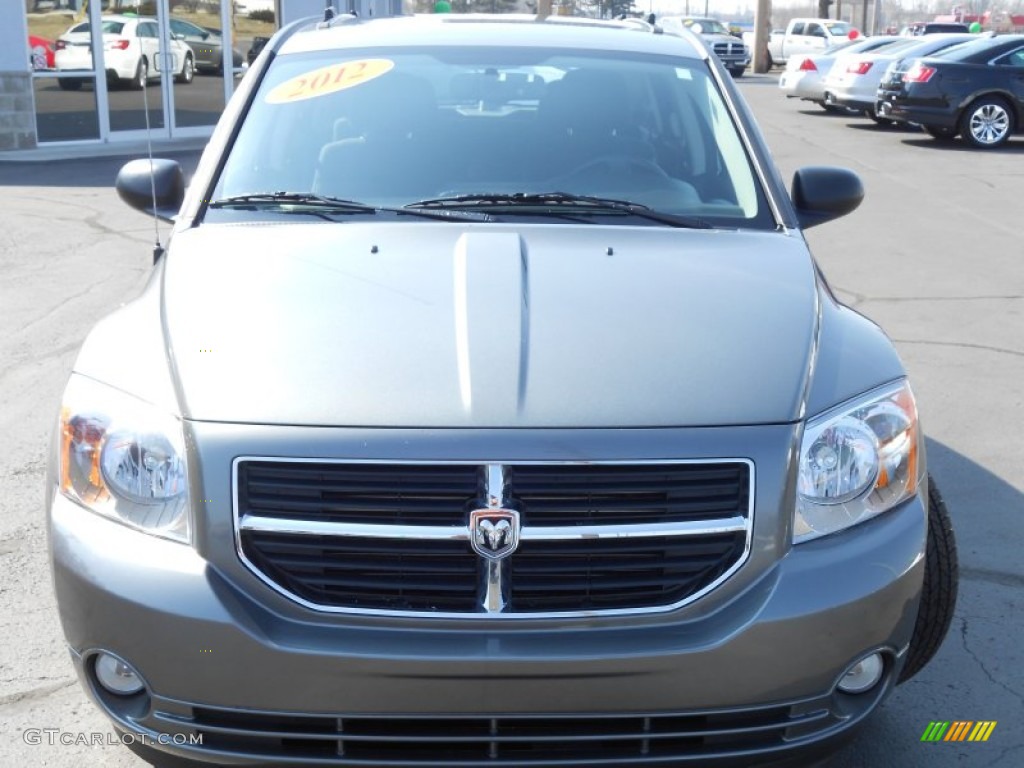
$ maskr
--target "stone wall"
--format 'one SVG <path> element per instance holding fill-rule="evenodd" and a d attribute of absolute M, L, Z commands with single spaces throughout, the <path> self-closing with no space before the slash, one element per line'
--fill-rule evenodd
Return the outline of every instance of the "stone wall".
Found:
<path fill-rule="evenodd" d="M 33 86 L 31 72 L 0 72 L 0 151 L 33 148 L 37 146 L 32 91 Z"/>

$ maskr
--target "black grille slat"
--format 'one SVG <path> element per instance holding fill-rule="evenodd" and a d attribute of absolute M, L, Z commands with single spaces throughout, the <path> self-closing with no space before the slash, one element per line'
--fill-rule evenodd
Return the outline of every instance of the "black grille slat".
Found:
<path fill-rule="evenodd" d="M 747 515 L 749 471 L 745 463 L 716 465 L 693 464 L 615 465 L 515 465 L 508 469 L 508 487 L 513 503 L 521 506 L 525 526 L 592 524 L 607 525 L 684 522 L 693 522 Z"/>
<path fill-rule="evenodd" d="M 482 494 L 480 473 L 476 465 L 337 464 L 326 462 L 299 462 L 245 461 L 239 465 L 239 502 L 247 511 L 283 519 L 311 519 L 320 521 L 432 525 L 464 525 L 465 512 Z"/>
<path fill-rule="evenodd" d="M 775 706 L 725 712 L 683 714 L 613 715 L 602 713 L 570 715 L 506 716 L 384 716 L 339 714 L 334 717 L 232 711 L 193 706 L 190 715 L 166 713 L 157 708 L 153 715 L 157 724 L 202 733 L 204 746 L 276 759 L 339 755 L 364 765 L 417 764 L 528 765 L 533 763 L 549 765 L 552 760 L 615 762 L 621 765 L 638 764 L 651 757 L 695 759 L 713 756 L 743 755 L 746 749 L 784 747 L 791 728 L 800 727 L 808 739 L 834 728 L 840 720 L 823 699 L 822 706 L 806 712 L 803 707 Z"/>
<path fill-rule="evenodd" d="M 477 609 L 477 571 L 475 561 L 466 542 L 430 541 L 411 539 L 369 539 L 242 531 L 243 553 L 270 578 L 304 599 L 322 605 L 398 610 L 449 611 L 471 612 Z M 367 562 L 367 555 L 373 556 L 372 568 Z"/>
<path fill-rule="evenodd" d="M 238 515 L 251 521 L 239 534 L 242 554 L 265 578 L 307 602 L 327 608 L 419 612 L 481 613 L 481 559 L 465 540 L 418 536 L 408 526 L 427 526 L 447 536 L 466 536 L 469 510 L 485 506 L 486 465 L 376 464 L 259 460 L 243 460 L 238 465 Z M 748 520 L 750 512 L 750 466 L 742 461 L 714 463 L 588 464 L 503 464 L 503 506 L 519 511 L 525 537 L 503 564 L 509 591 L 507 614 L 652 609 L 682 603 L 715 582 L 745 556 L 748 530 L 692 534 L 692 527 L 703 522 Z M 687 534 L 644 536 L 590 536 L 549 540 L 529 537 L 553 526 L 563 529 L 559 535 L 570 536 L 572 527 L 641 526 L 647 524 L 690 526 Z M 261 529 L 260 519 L 282 520 L 298 530 L 286 533 Z M 335 531 L 323 524 L 375 525 L 373 532 L 357 528 Z"/>
<path fill-rule="evenodd" d="M 592 539 L 525 542 L 510 560 L 511 605 L 513 611 L 561 611 L 642 607 L 675 603 L 704 588 L 720 576 L 742 553 L 745 541 L 745 532 L 697 537 L 652 537 L 605 541 Z"/>

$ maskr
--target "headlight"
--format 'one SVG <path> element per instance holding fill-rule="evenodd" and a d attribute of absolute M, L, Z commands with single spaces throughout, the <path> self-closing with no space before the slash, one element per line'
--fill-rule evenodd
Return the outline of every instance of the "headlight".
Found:
<path fill-rule="evenodd" d="M 61 411 L 59 446 L 59 479 L 61 493 L 90 510 L 143 531 L 187 543 L 190 534 L 188 489 L 182 428 L 179 419 L 122 392 L 80 375 L 72 375 L 65 393 Z"/>
<path fill-rule="evenodd" d="M 804 431 L 799 460 L 797 504 L 794 525 L 794 544 L 844 529 L 890 509 L 913 495 L 917 490 L 922 470 L 919 460 L 919 442 L 921 438 L 915 401 L 909 384 L 905 381 L 876 391 L 809 421 Z"/>

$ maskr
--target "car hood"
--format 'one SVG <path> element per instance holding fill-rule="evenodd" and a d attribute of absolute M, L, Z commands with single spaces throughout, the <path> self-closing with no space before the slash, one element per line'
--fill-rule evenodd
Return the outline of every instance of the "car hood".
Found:
<path fill-rule="evenodd" d="M 491 224 L 411 223 L 388 224 L 206 224 L 174 235 L 163 278 L 163 322 L 182 414 L 194 420 L 307 425 L 423 427 L 586 427 L 699 426 L 788 422 L 799 418 L 818 325 L 819 284 L 804 240 L 781 233 L 579 225 L 536 225 L 514 228 Z"/>
<path fill-rule="evenodd" d="M 742 40 L 733 35 L 718 33 L 702 33 L 702 37 L 709 42 L 725 42 L 742 43 Z"/>

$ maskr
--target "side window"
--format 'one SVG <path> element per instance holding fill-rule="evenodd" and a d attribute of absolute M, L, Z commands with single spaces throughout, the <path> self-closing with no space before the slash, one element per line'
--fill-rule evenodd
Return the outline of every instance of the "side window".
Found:
<path fill-rule="evenodd" d="M 1005 56 L 996 63 L 1003 66 L 1024 67 L 1024 48 L 1021 48 Z"/>
<path fill-rule="evenodd" d="M 156 38 L 156 33 L 155 26 L 151 23 L 142 23 L 138 25 L 137 32 L 137 36 L 141 38 Z"/>
<path fill-rule="evenodd" d="M 825 37 L 825 33 L 823 29 L 820 25 L 815 23 L 807 24 L 807 29 L 805 34 L 809 36 L 820 37 Z"/>
<path fill-rule="evenodd" d="M 794 24 L 792 29 L 791 34 L 796 35 L 805 35 L 805 24 L 802 22 Z"/>

